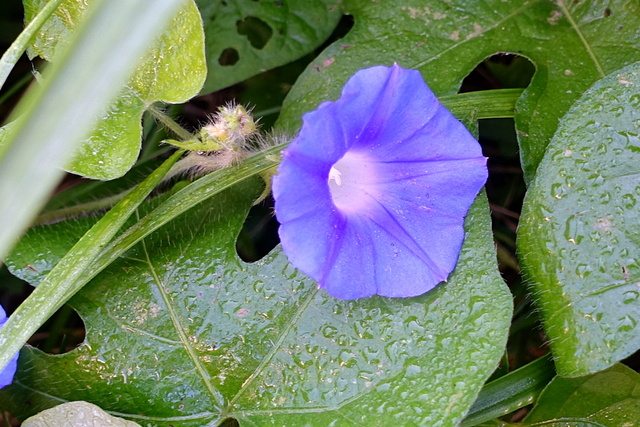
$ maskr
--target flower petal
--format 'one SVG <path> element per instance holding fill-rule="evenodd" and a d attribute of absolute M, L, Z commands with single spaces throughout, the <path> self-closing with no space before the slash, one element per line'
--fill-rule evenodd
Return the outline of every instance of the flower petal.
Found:
<path fill-rule="evenodd" d="M 15 354 L 4 369 L 0 373 L 0 388 L 4 387 L 11 384 L 17 369 L 18 354 Z M 7 318 L 4 310 L 0 305 L 0 329 L 6 322 Z"/>
<path fill-rule="evenodd" d="M 454 217 L 464 217 L 474 199 L 468 197 L 469 193 L 477 192 L 487 179 L 486 160 L 483 156 L 471 159 L 424 162 L 403 162 L 385 163 L 378 165 L 380 181 L 374 182 L 378 193 L 383 195 L 382 203 L 386 205 L 405 203 L 394 208 L 403 210 L 414 209 L 414 215 L 428 210 L 432 216 L 435 212 L 440 215 Z"/>
<path fill-rule="evenodd" d="M 392 297 L 404 297 L 420 295 L 445 280 L 455 267 L 464 237 L 464 217 L 487 178 L 486 162 L 479 145 L 464 127 L 439 103 L 418 72 L 394 67 L 375 66 L 358 72 L 347 82 L 338 101 L 322 103 L 316 111 L 304 115 L 300 133 L 283 154 L 283 159 L 273 185 L 276 215 L 281 224 L 279 232 L 283 249 L 292 264 L 317 281 L 330 295 L 344 299 L 353 299 L 377 294 Z"/>
<path fill-rule="evenodd" d="M 409 71 L 395 65 L 391 67 L 377 66 L 359 71 L 346 84 L 341 97 L 333 106 L 342 119 L 344 134 L 349 149 L 368 152 L 380 147 L 392 147 L 429 122 L 439 105 L 435 96 L 428 88 L 417 71 Z M 421 86 L 424 90 L 416 91 L 416 86 Z"/>

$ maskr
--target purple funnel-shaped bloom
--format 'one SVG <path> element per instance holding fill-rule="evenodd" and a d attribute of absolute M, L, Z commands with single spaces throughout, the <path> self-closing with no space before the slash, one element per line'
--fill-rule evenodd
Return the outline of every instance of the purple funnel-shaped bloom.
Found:
<path fill-rule="evenodd" d="M 10 384 L 13 380 L 15 373 L 17 369 L 17 364 L 18 354 L 15 354 L 9 363 L 0 373 L 0 389 Z M 7 319 L 4 309 L 0 305 L 0 327 L 1 329 Z"/>
<path fill-rule="evenodd" d="M 377 66 L 359 71 L 347 82 L 338 101 L 322 103 L 315 111 L 305 114 L 299 135 L 283 153 L 283 159 L 273 183 L 276 216 L 281 225 L 279 232 L 283 249 L 292 264 L 315 280 L 332 296 L 343 299 L 355 299 L 376 294 L 391 297 L 409 297 L 425 293 L 446 279 L 456 264 L 464 236 L 463 223 L 465 215 L 487 178 L 486 160 L 478 143 L 438 100 L 424 82 L 419 72 L 395 66 Z"/>

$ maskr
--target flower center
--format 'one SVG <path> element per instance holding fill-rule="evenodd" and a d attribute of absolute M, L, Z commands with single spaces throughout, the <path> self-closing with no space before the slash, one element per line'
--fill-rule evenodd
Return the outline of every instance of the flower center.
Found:
<path fill-rule="evenodd" d="M 373 170 L 372 163 L 364 156 L 352 153 L 347 153 L 332 166 L 329 172 L 328 181 L 330 193 L 335 206 L 341 211 L 352 212 L 360 210 L 371 202 L 371 198 L 374 190 L 370 185 L 372 181 Z"/>

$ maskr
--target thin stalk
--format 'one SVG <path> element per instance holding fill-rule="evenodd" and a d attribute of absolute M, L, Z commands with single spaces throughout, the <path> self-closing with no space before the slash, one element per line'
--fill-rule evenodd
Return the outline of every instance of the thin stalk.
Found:
<path fill-rule="evenodd" d="M 542 391 L 555 375 L 555 369 L 550 355 L 546 355 L 518 369 L 485 385 L 482 389 L 476 401 L 472 406 L 467 417 L 461 422 L 461 427 L 471 427 L 494 419 L 512 412 L 533 403 Z"/>
<path fill-rule="evenodd" d="M 484 91 L 470 92 L 440 97 L 439 101 L 453 113 L 457 118 L 475 108 L 477 115 L 477 119 L 502 118 L 513 118 L 515 113 L 515 103 L 522 93 L 524 89 L 498 89 Z"/>
<path fill-rule="evenodd" d="M 183 140 L 187 140 L 193 138 L 193 135 L 182 127 L 157 107 L 152 105 L 148 107 L 147 111 L 151 114 L 162 124 L 169 130 Z"/>
<path fill-rule="evenodd" d="M 26 50 L 29 43 L 36 33 L 62 2 L 64 0 L 53 0 L 45 4 L 45 5 L 35 17 L 29 23 L 11 45 L 8 50 L 4 53 L 0 59 L 0 88 L 3 86 L 11 71 L 19 59 Z"/>
<path fill-rule="evenodd" d="M 132 191 L 130 189 L 117 194 L 97 200 L 78 204 L 46 212 L 37 217 L 32 224 L 32 226 L 55 223 L 66 219 L 81 216 L 85 214 L 102 210 L 106 210 L 114 206 L 128 194 Z"/>

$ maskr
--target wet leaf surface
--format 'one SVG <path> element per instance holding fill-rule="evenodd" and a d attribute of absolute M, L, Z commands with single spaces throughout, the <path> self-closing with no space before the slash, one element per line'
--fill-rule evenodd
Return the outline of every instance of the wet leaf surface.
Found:
<path fill-rule="evenodd" d="M 26 420 L 22 425 L 24 427 L 97 427 L 101 426 L 118 427 L 140 427 L 139 424 L 119 418 L 111 416 L 96 406 L 85 402 L 70 402 L 55 407 L 42 412 L 37 415 Z"/>
<path fill-rule="evenodd" d="M 574 106 L 561 121 L 526 198 L 520 225 L 518 247 L 538 305 L 542 310 L 545 330 L 550 339 L 558 373 L 565 376 L 579 376 L 605 369 L 634 352 L 640 347 L 640 267 L 637 256 L 640 246 L 640 238 L 637 225 L 640 218 L 638 209 L 640 164 L 640 62 L 611 74 L 594 85 Z"/>
<path fill-rule="evenodd" d="M 328 297 L 317 285 L 290 266 L 279 248 L 253 265 L 240 262 L 234 247 L 236 236 L 259 186 L 254 181 L 231 190 L 178 218 L 143 241 L 71 299 L 87 327 L 86 343 L 68 353 L 55 357 L 27 347 L 21 352 L 20 371 L 13 385 L 0 391 L 0 404 L 22 417 L 67 400 L 85 400 L 142 424 L 185 426 L 213 425 L 231 416 L 244 425 L 365 424 L 398 417 L 411 424 L 454 426 L 463 417 L 503 352 L 511 311 L 511 298 L 496 269 L 485 198 L 479 196 L 466 221 L 475 226 L 469 229 L 457 269 L 448 281 L 422 297 L 403 299 L 371 298 L 346 302 Z M 13 272 L 36 283 L 91 222 L 84 219 L 34 229 L 9 260 Z M 59 242 L 43 253 L 43 241 L 48 243 L 54 234 Z"/>

